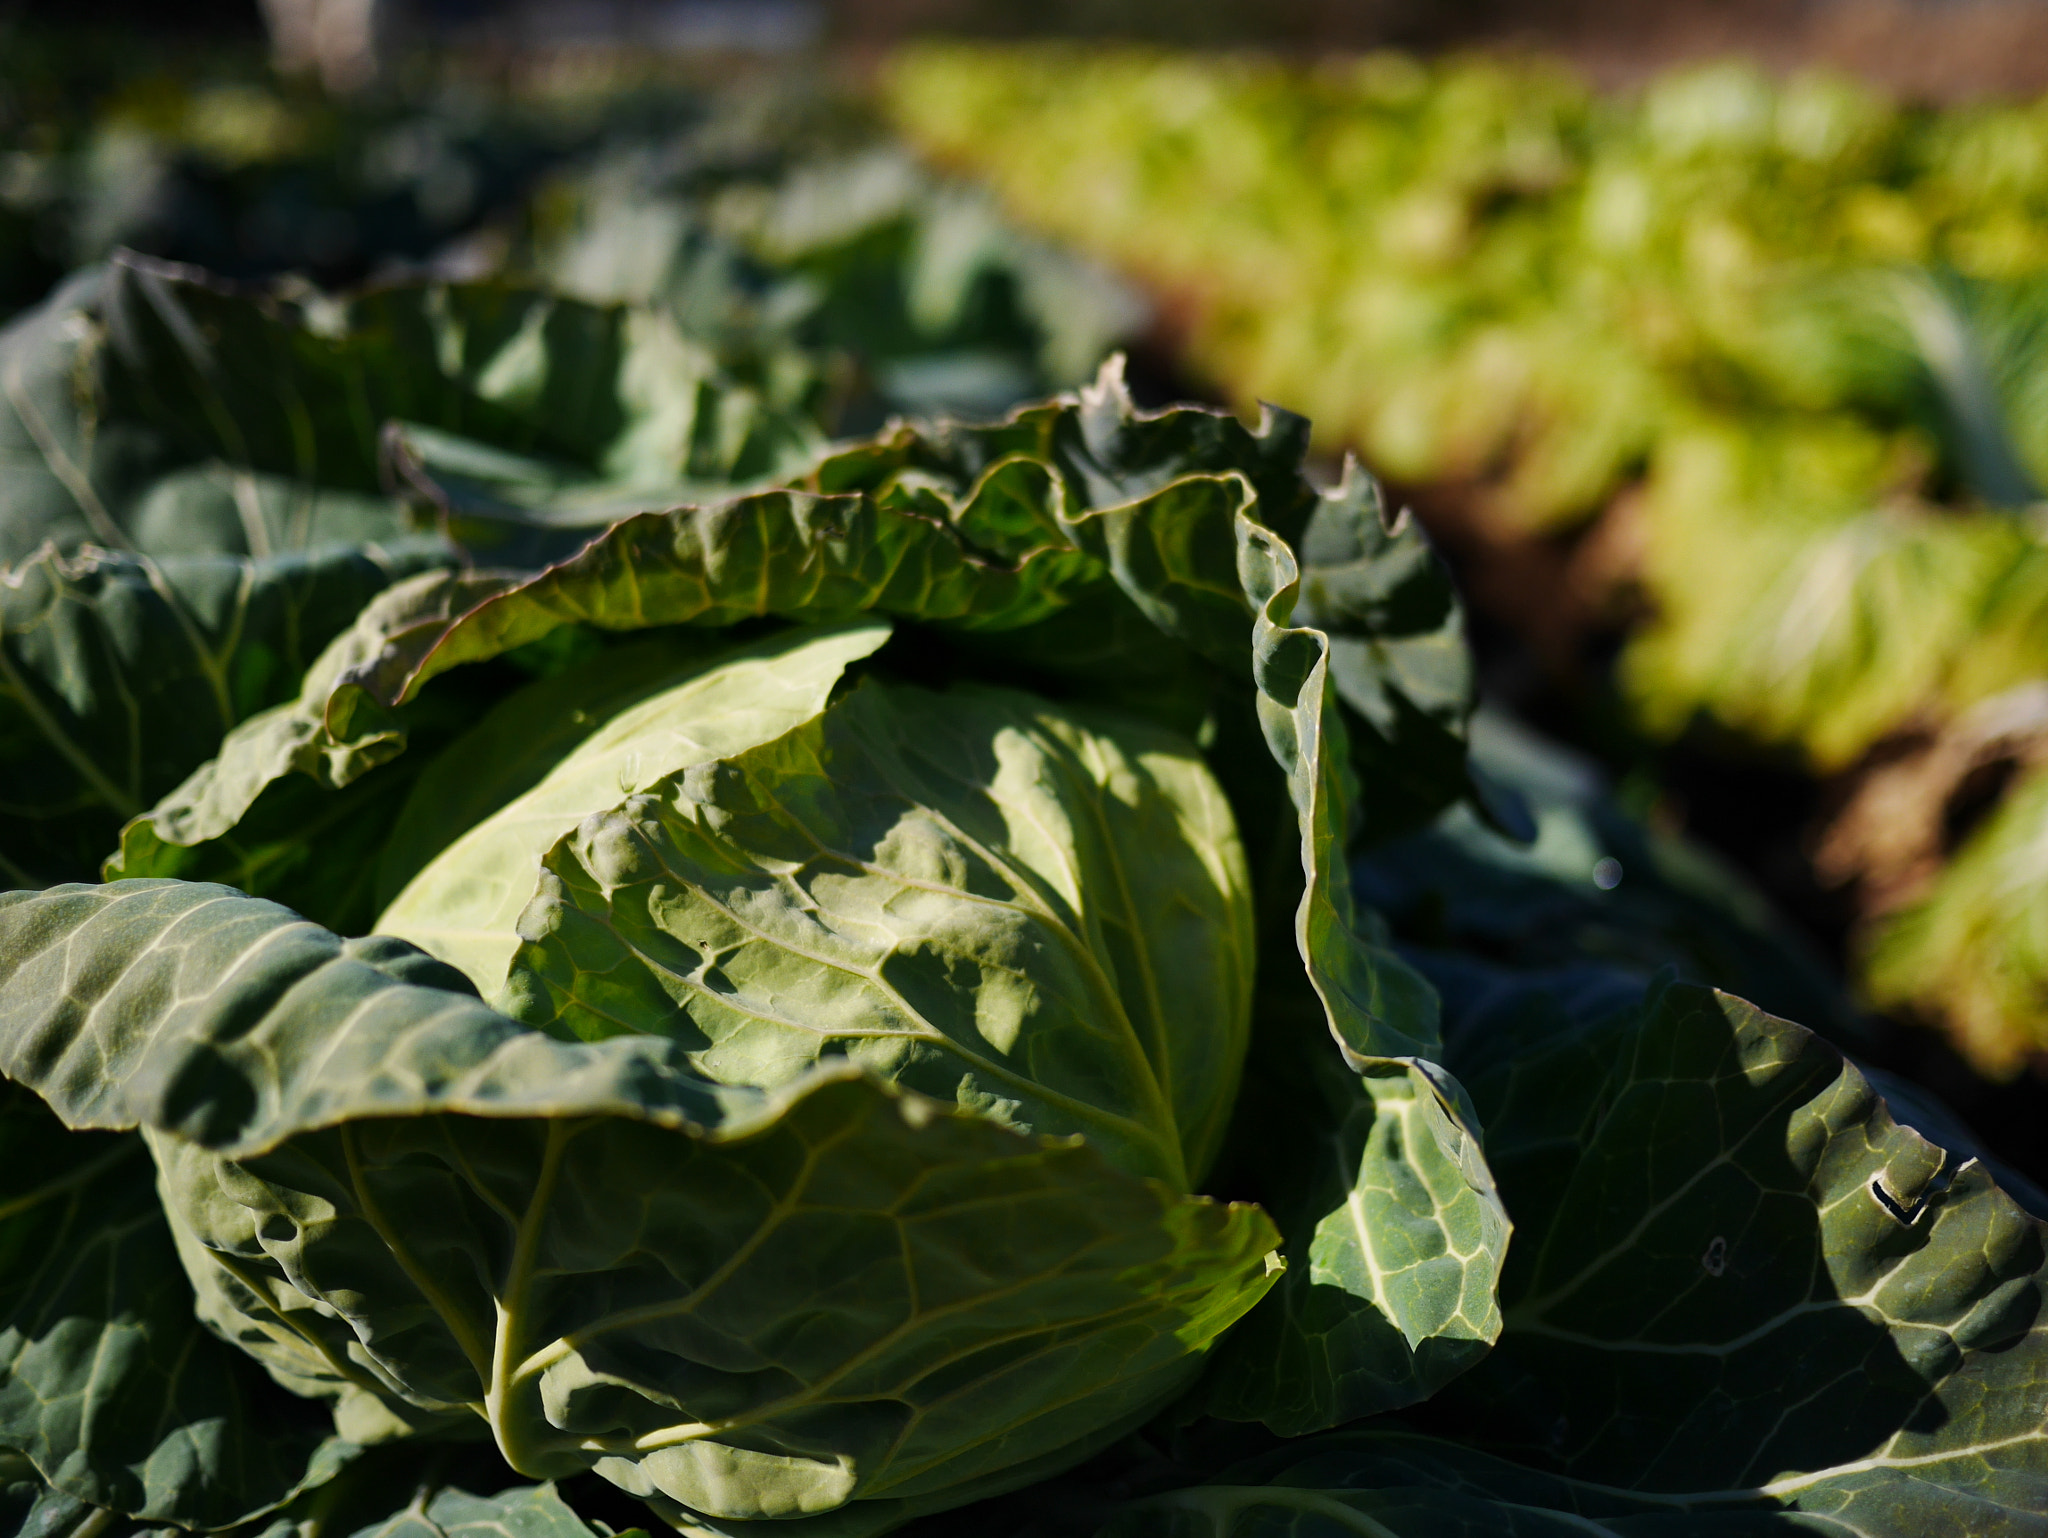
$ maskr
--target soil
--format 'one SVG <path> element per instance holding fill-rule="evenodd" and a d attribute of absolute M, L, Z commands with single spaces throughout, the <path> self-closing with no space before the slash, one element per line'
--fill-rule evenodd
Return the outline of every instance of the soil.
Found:
<path fill-rule="evenodd" d="M 1294 51 L 1353 50 L 1391 45 L 1428 51 L 1471 48 L 1538 51 L 1563 56 L 1606 84 L 1629 84 L 1676 63 L 1732 55 L 1748 56 L 1778 70 L 1817 65 L 1855 74 L 1913 98 L 1945 101 L 2048 91 L 2048 7 L 2035 0 L 1663 0 L 1311 0 L 938 0 L 826 0 L 832 34 L 842 42 L 873 46 L 933 33 L 1010 37 L 1071 36 L 1134 39 L 1184 46 L 1263 47 Z"/>

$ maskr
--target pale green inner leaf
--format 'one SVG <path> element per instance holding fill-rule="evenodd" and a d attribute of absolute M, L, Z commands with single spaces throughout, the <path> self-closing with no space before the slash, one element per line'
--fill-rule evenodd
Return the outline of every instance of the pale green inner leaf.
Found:
<path fill-rule="evenodd" d="M 549 853 L 541 893 L 520 924 L 527 939 L 508 977 L 505 1008 L 587 1038 L 654 1029 L 689 1042 L 698 1068 L 723 1083 L 780 1084 L 822 1057 L 846 1055 L 917 1090 L 1041 1133 L 1086 1133 L 1122 1164 L 1186 1187 L 1214 1154 L 1234 1093 L 1248 1031 L 1252 933 L 1249 886 L 1229 807 L 1195 752 L 1167 732 L 1099 714 L 1065 715 L 1028 696 L 963 686 L 943 694 L 869 680 L 820 718 L 720 765 L 679 773 L 580 826 Z"/>
<path fill-rule="evenodd" d="M 780 735 L 822 709 L 847 666 L 877 650 L 890 635 L 887 622 L 866 622 L 824 631 L 792 631 L 740 651 L 616 716 L 555 767 L 541 782 L 455 842 L 407 884 L 377 922 L 378 932 L 400 936 L 461 969 L 486 993 L 501 985 L 517 942 L 516 919 L 533 896 L 541 855 L 583 819 L 678 771 L 727 756 Z"/>

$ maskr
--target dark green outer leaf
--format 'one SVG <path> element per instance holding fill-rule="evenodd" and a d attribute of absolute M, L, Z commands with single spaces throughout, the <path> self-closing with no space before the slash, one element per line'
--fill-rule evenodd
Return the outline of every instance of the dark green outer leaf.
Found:
<path fill-rule="evenodd" d="M 363 547 L 400 541 L 419 530 L 403 509 L 389 497 L 317 486 L 285 476 L 210 461 L 166 472 L 135 493 L 122 513 L 125 525 L 136 548 L 157 557 L 208 554 L 245 555 L 258 558 L 291 551 Z"/>
<path fill-rule="evenodd" d="M 228 1527 L 287 1500 L 297 1489 L 330 1476 L 355 1451 L 334 1438 L 326 1415 L 280 1391 L 253 1363 L 215 1338 L 194 1315 L 192 1290 L 178 1262 L 145 1149 L 133 1134 L 70 1133 L 33 1094 L 15 1085 L 0 1085 L 0 1162 L 8 1172 L 0 1208 L 0 1444 L 26 1454 L 41 1477 L 62 1494 L 144 1520 L 201 1528 Z"/>
<path fill-rule="evenodd" d="M 404 531 L 401 510 L 380 491 L 374 459 L 350 452 L 364 427 L 342 411 L 318 420 L 305 414 L 288 335 L 299 327 L 289 307 L 226 295 L 189 271 L 126 254 L 78 275 L 0 336 L 0 559 L 24 561 L 45 541 L 68 553 L 87 543 L 156 555 L 215 553 L 253 556 L 395 538 Z M 229 408 L 245 413 L 248 426 L 286 421 L 280 434 L 249 436 Z M 326 468 L 339 479 L 316 480 L 324 438 Z M 376 423 L 364 443 L 374 452 Z"/>
<path fill-rule="evenodd" d="M 0 898 L 0 1068 L 36 1088 L 74 1126 L 144 1125 L 201 1295 L 201 1311 L 290 1383 L 428 1412 L 484 1413 L 510 1463 L 539 1478 L 591 1467 L 631 1489 L 722 1516 L 791 1516 L 871 1495 L 946 1505 L 951 1487 L 1091 1450 L 1182 1384 L 1202 1350 L 1262 1293 L 1273 1232 L 1257 1209 L 1224 1207 L 1121 1174 L 1083 1143 L 1030 1138 L 891 1090 L 847 1067 L 820 1069 L 771 1096 L 716 1087 L 686 1072 L 672 1043 L 644 1036 L 570 1045 L 522 1028 L 459 991 L 451 970 L 392 940 L 342 941 L 274 906 L 218 888 L 139 882 Z"/>
<path fill-rule="evenodd" d="M 1268 1082 L 1291 1083 L 1297 1128 L 1259 1152 L 1270 1183 L 1294 1194 L 1281 1215 L 1292 1253 L 1308 1252 L 1224 1353 L 1200 1401 L 1214 1415 L 1262 1421 L 1295 1435 L 1424 1398 L 1477 1359 L 1501 1330 L 1495 1292 L 1510 1225 L 1479 1145 L 1477 1117 L 1458 1082 L 1441 1066 L 1435 991 L 1366 926 L 1352 899 L 1347 857 L 1355 783 L 1330 668 L 1330 639 L 1318 629 L 1290 626 L 1301 576 L 1291 548 L 1243 513 L 1237 521 L 1243 587 L 1255 602 L 1254 662 L 1260 721 L 1287 778 L 1298 816 L 1304 889 L 1296 919 L 1298 951 L 1327 1025 L 1354 1079 L 1338 1074 L 1273 1021 L 1254 1050 L 1300 1060 L 1270 1064 Z"/>
<path fill-rule="evenodd" d="M 594 465 L 659 402 L 636 398 L 629 367 L 654 318 L 621 306 L 595 306 L 502 282 L 391 287 L 315 314 L 274 294 L 232 288 L 197 270 L 123 252 L 110 263 L 102 307 L 113 364 L 104 381 L 109 416 L 150 422 L 194 459 L 216 458 L 314 485 L 372 493 L 382 492 L 383 431 L 390 420 L 425 424 L 515 452 L 553 454 Z M 691 373 L 679 339 L 663 361 L 673 376 Z"/>
<path fill-rule="evenodd" d="M 156 327 L 157 347 L 116 346 L 109 347 L 106 323 L 110 310 L 133 309 L 137 282 L 171 283 L 160 272 L 147 281 L 133 262 L 117 261 L 76 274 L 37 307 L 0 332 L 0 565 L 27 561 L 46 543 L 69 555 L 87 544 L 162 556 L 214 554 L 262 558 L 290 551 L 393 541 L 407 531 L 403 512 L 371 477 L 323 485 L 293 476 L 295 458 L 257 465 L 237 455 L 246 445 L 211 432 L 188 438 L 154 404 L 162 400 L 190 413 L 205 392 L 206 376 Z M 250 392 L 266 414 L 276 409 L 276 379 L 262 379 Z M 259 314 L 252 304 L 214 299 Z"/>
<path fill-rule="evenodd" d="M 1554 978 L 1501 975 L 1460 1012 L 1458 1059 L 1489 1122 L 1489 1151 L 1520 1233 L 1503 1285 L 1505 1328 L 1493 1353 L 1419 1412 L 1442 1436 L 1361 1427 L 1278 1445 L 1195 1486 L 1128 1502 L 1100 1528 L 1099 1538 L 1245 1538 L 1327 1532 L 1416 1538 L 1604 1534 L 1619 1538 L 1766 1538 L 1798 1532 L 1848 1538 L 1913 1538 L 1940 1532 L 2015 1538 L 2048 1532 L 2048 1343 L 2040 1317 L 2046 1225 L 2026 1216 L 1982 1174 L 1894 1122 L 1857 1070 L 1811 1034 L 1702 987 L 1601 982 L 1586 968 Z"/>
<path fill-rule="evenodd" d="M 98 307 L 106 287 L 105 270 L 94 267 L 61 284 L 46 302 L 0 329 L 0 565 L 26 559 L 47 541 L 66 551 L 88 541 L 119 549 L 129 541 L 108 508 L 105 490 L 119 446 L 96 442 L 92 410 L 98 332 L 85 313 Z M 146 460 L 161 460 L 160 448 L 137 444 Z"/>
<path fill-rule="evenodd" d="M 979 631 L 1015 630 L 1058 613 L 1084 595 L 1122 592 L 1155 622 L 1208 654 L 1241 662 L 1245 609 L 1228 521 L 1249 490 L 1270 481 L 1274 500 L 1299 522 L 1301 423 L 1277 414 L 1257 435 L 1223 414 L 1187 408 L 1149 418 L 1136 414 L 1113 371 L 1097 388 L 989 428 L 904 429 L 828 458 L 808 478 L 820 491 L 779 491 L 627 518 L 571 559 L 525 582 L 488 573 L 416 585 L 372 608 L 310 671 L 299 701 L 243 728 L 207 766 L 129 829 L 115 874 L 235 876 L 238 859 L 192 861 L 172 851 L 224 837 L 286 776 L 299 772 L 337 789 L 404 750 L 404 708 L 432 676 L 539 639 L 569 623 L 623 631 L 666 625 L 723 626 L 761 617 L 825 624 L 877 612 Z"/>
<path fill-rule="evenodd" d="M 275 707 L 245 721 L 224 739 L 218 757 L 202 765 L 153 810 L 122 828 L 120 848 L 104 865 L 105 876 L 215 881 L 276 900 L 343 933 L 366 933 L 379 910 L 375 850 L 388 839 L 418 773 L 433 763 L 432 750 L 475 721 L 475 707 L 459 693 L 424 702 L 400 719 L 388 712 L 359 711 L 340 736 L 328 732 L 322 710 L 329 693 L 322 680 L 404 637 L 410 628 L 442 624 L 449 607 L 470 602 L 478 591 L 499 591 L 517 577 L 488 572 L 429 572 L 378 595 L 309 669 L 299 702 Z M 417 739 L 427 749 L 373 776 L 367 771 L 387 765 Z M 362 852 L 359 858 L 335 859 L 337 848 Z"/>
<path fill-rule="evenodd" d="M 1960 1165 L 1893 1119 L 1859 1072 L 1817 1037 L 1726 996 L 1676 983 L 1655 991 L 1639 1011 L 1576 1021 L 1534 989 L 1506 1000 L 1460 1058 L 1489 1124 L 1488 1150 L 1523 1235 L 1501 1286 L 1507 1326 L 1493 1355 L 1439 1399 L 1443 1414 L 1487 1445 L 1580 1480 L 1683 1497 L 1698 1506 L 1765 1497 L 1860 1533 L 2048 1531 L 2048 1324 L 2042 1320 L 2045 1227 L 2002 1194 L 1975 1162 Z"/>
<path fill-rule="evenodd" d="M 1476 679 L 1458 597 L 1439 561 L 1408 513 L 1388 519 L 1378 484 L 1347 456 L 1341 482 L 1321 498 L 1300 542 L 1301 595 L 1294 621 L 1329 635 L 1329 675 L 1347 714 L 1357 770 L 1373 789 L 1358 805 L 1361 837 L 1370 842 L 1411 829 L 1468 793 L 1466 725 L 1476 700 Z"/>
<path fill-rule="evenodd" d="M 0 874 L 16 884 L 89 873 L 114 846 L 119 827 L 206 759 L 236 723 L 289 694 L 314 655 L 378 592 L 412 571 L 446 562 L 451 552 L 438 539 L 422 535 L 392 545 L 250 558 L 205 555 L 162 558 L 90 550 L 66 557 L 49 548 L 0 575 L 0 781 Z"/>
<path fill-rule="evenodd" d="M 1495 709 L 1483 708 L 1472 718 L 1472 768 L 1517 799 L 1532 816 L 1534 838 L 1518 845 L 1482 823 L 1469 808 L 1455 809 L 1420 834 L 1363 851 L 1353 866 L 1356 892 L 1387 915 L 1403 938 L 1538 970 L 1554 969 L 1571 957 L 1650 977 L 1670 965 L 1688 979 L 1716 985 L 1838 1040 L 1853 1039 L 1862 1028 L 1822 960 L 1754 889 L 1700 846 L 1650 829 L 1621 811 L 1591 763 L 1535 734 Z M 1620 877 L 1615 886 L 1598 885 L 1599 874 Z"/>
<path fill-rule="evenodd" d="M 203 551 L 254 555 L 395 537 L 403 511 L 385 488 L 384 430 L 395 419 L 477 441 L 486 453 L 548 457 L 585 476 L 614 475 L 625 485 L 727 485 L 815 456 L 817 429 L 802 403 L 774 404 L 732 379 L 656 310 L 587 304 L 500 282 L 392 286 L 343 302 L 232 288 L 199 271 L 126 252 L 75 279 L 0 336 L 0 560 L 25 558 L 46 539 L 69 552 L 85 541 L 158 555 Z"/>

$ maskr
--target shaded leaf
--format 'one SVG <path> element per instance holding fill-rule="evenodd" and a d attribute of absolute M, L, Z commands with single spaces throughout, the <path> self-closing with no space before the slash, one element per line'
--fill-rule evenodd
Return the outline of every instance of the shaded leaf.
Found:
<path fill-rule="evenodd" d="M 448 547 L 432 537 L 413 537 L 387 547 L 286 554 L 257 559 L 220 555 L 153 557 L 90 550 L 68 557 L 48 548 L 13 568 L 0 568 L 0 768 L 8 787 L 0 800 L 0 870 L 14 885 L 90 873 L 114 846 L 120 826 L 207 759 L 234 725 L 291 693 L 312 657 L 380 590 L 416 570 L 447 561 Z"/>
<path fill-rule="evenodd" d="M 1764 1496 L 1864 1532 L 2029 1531 L 2048 1488 L 2048 1439 L 2039 1408 L 2048 1355 L 2042 1331 L 2043 1230 L 1972 1161 L 1958 1161 L 1896 1121 L 1860 1073 L 1815 1036 L 1723 994 L 1671 983 L 1634 1008 L 1575 1012 L 1536 986 L 1499 993 L 1457 1058 L 1488 1121 L 1488 1153 L 1522 1235 L 1501 1284 L 1506 1326 L 1494 1354 L 1432 1405 L 1482 1444 L 1579 1479 L 1709 1504 Z"/>
<path fill-rule="evenodd" d="M 23 559 L 47 539 L 68 552 L 85 541 L 161 555 L 204 551 L 253 556 L 395 538 L 406 523 L 386 481 L 385 427 L 398 420 L 502 456 L 561 465 L 563 474 L 631 488 L 717 487 L 803 466 L 823 447 L 811 399 L 773 400 L 726 374 L 713 353 L 685 337 L 665 312 L 618 305 L 593 305 L 504 282 L 394 285 L 343 300 L 229 286 L 200 271 L 125 252 L 80 276 L 0 335 L 0 559 Z"/>
<path fill-rule="evenodd" d="M 1853 1531 L 1828 1524 L 1791 1526 L 1765 1499 L 1735 1503 L 1732 1509 L 1702 1509 L 1686 1502 L 1633 1498 L 1625 1492 L 1539 1473 L 1445 1440 L 1398 1431 L 1360 1429 L 1307 1437 L 1226 1469 L 1211 1481 L 1136 1500 L 1093 1529 L 1096 1538 L 1290 1538 L 1303 1533 L 1360 1533 L 1379 1538 L 1746 1538 L 1805 1531 Z"/>
<path fill-rule="evenodd" d="M 558 456 L 642 484 L 727 475 L 732 468 L 703 430 L 720 411 L 764 409 L 740 392 L 730 401 L 715 361 L 655 311 L 583 303 L 503 281 L 387 287 L 323 308 L 289 302 L 277 294 L 224 288 L 195 270 L 125 254 L 112 262 L 105 311 L 110 346 L 120 366 L 108 377 L 109 410 L 153 423 L 196 458 L 215 458 L 334 489 L 381 492 L 384 424 L 397 420 L 459 434 L 507 452 Z"/>
<path fill-rule="evenodd" d="M 360 436 L 362 425 L 345 414 L 339 423 L 298 415 L 295 383 L 277 372 L 294 364 L 283 345 L 261 345 L 278 328 L 292 329 L 289 308 L 212 291 L 197 273 L 129 255 L 80 273 L 0 334 L 0 561 L 22 561 L 47 542 L 68 553 L 86 543 L 155 555 L 226 554 L 261 558 L 284 552 L 398 538 L 406 529 L 400 509 L 383 493 L 370 460 L 366 477 L 340 443 Z M 284 415 L 283 443 L 247 441 L 221 396 L 271 422 Z M 318 468 L 314 439 L 329 439 L 325 482 L 303 473 Z M 183 305 L 190 296 L 203 296 L 199 315 Z M 223 368 L 251 370 L 236 383 Z"/>
<path fill-rule="evenodd" d="M 354 1450 L 336 1439 L 324 1413 L 283 1393 L 251 1362 L 215 1338 L 195 1315 L 193 1293 L 176 1256 L 143 1143 L 131 1133 L 70 1133 L 28 1089 L 0 1084 L 0 1145 L 8 1175 L 0 1205 L 0 1444 L 24 1454 L 53 1492 L 144 1520 L 200 1528 L 227 1527 L 285 1501 L 299 1488 L 331 1477 Z M 54 1497 L 25 1519 L 24 1532 L 60 1520 Z"/>
<path fill-rule="evenodd" d="M 24 560 L 47 542 L 69 551 L 88 541 L 119 549 L 129 540 L 107 504 L 117 499 L 113 484 L 147 476 L 166 462 L 166 450 L 152 433 L 98 432 L 92 405 L 98 333 L 90 315 L 101 304 L 107 281 L 104 268 L 73 274 L 39 307 L 15 318 L 0 333 L 0 566 Z"/>
<path fill-rule="evenodd" d="M 1197 1366 L 1200 1352 L 1265 1290 L 1273 1230 L 1256 1208 L 1222 1206 L 1122 1174 L 1082 1142 L 1030 1138 L 882 1086 L 849 1065 L 819 1068 L 772 1095 L 720 1087 L 688 1072 L 674 1043 L 643 1035 L 567 1044 L 522 1027 L 455 989 L 452 970 L 389 938 L 346 942 L 276 907 L 216 887 L 140 882 L 0 898 L 0 1068 L 33 1084 L 74 1127 L 144 1126 L 204 1313 L 289 1384 L 340 1396 L 343 1426 L 380 1404 L 396 1417 L 485 1417 L 512 1466 L 541 1479 L 592 1468 L 631 1491 L 721 1516 L 797 1516 L 860 1498 L 947 1506 L 957 1485 L 1084 1454 L 1148 1413 Z"/>
<path fill-rule="evenodd" d="M 1407 513 L 1388 519 L 1377 482 L 1347 458 L 1341 482 L 1319 500 L 1300 542 L 1301 587 L 1295 622 L 1328 634 L 1330 679 L 1347 710 L 1358 774 L 1373 787 L 1359 807 L 1362 834 L 1373 841 L 1413 827 L 1466 794 L 1466 721 L 1475 704 L 1476 680 L 1457 594 L 1418 525 Z"/>
<path fill-rule="evenodd" d="M 10 1471 L 10 1479 L 0 1500 L 0 1517 L 15 1538 L 55 1538 L 74 1529 L 83 1521 L 93 1516 L 99 1509 L 43 1484 L 30 1467 Z"/>
<path fill-rule="evenodd" d="M 1420 832 L 1360 852 L 1353 867 L 1358 897 L 1388 916 L 1399 938 L 1441 960 L 1455 949 L 1540 973 L 1574 960 L 1633 972 L 1643 981 L 1672 966 L 1686 978 L 1726 989 L 1843 1042 L 1863 1029 L 1826 965 L 1758 892 L 1710 851 L 1686 839 L 1650 828 L 1624 813 L 1594 763 L 1538 735 L 1495 707 L 1481 707 L 1471 722 L 1472 769 L 1513 795 L 1532 816 L 1531 838 L 1518 844 L 1487 825 L 1468 807 L 1454 808 Z"/>

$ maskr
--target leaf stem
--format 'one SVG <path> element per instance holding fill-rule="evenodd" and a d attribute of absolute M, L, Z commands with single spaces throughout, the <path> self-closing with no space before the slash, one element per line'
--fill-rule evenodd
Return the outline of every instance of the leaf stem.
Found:
<path fill-rule="evenodd" d="M 512 1410 L 515 1391 L 530 1379 L 519 1360 L 522 1333 L 520 1321 L 525 1317 L 541 1235 L 549 1216 L 564 1149 L 575 1130 L 552 1118 L 548 1123 L 542 1160 L 531 1196 L 517 1228 L 514 1245 L 496 1303 L 495 1333 L 486 1402 L 489 1421 L 502 1456 L 513 1468 L 532 1477 L 545 1478 L 560 1471 L 536 1466 L 544 1449 L 529 1446 L 514 1430 L 526 1422 Z"/>

